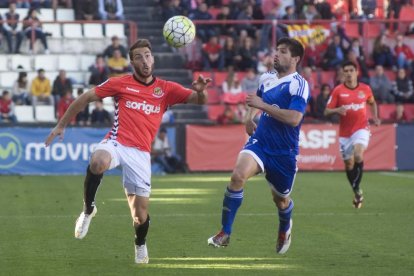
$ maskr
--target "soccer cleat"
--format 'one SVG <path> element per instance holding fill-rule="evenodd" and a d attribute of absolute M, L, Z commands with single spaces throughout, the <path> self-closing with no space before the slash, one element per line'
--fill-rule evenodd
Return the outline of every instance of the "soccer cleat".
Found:
<path fill-rule="evenodd" d="M 230 235 L 226 234 L 221 230 L 219 233 L 214 236 L 210 237 L 207 242 L 209 243 L 207 244 L 215 247 L 224 247 L 229 245 L 230 239 Z"/>
<path fill-rule="evenodd" d="M 364 201 L 362 190 L 358 189 L 360 190 L 354 191 L 355 193 L 354 200 L 353 198 L 353 203 L 354 207 L 358 209 L 362 207 L 363 199 Z"/>
<path fill-rule="evenodd" d="M 291 218 L 289 225 L 289 229 L 285 232 L 283 232 L 279 231 L 278 238 L 276 246 L 276 252 L 279 254 L 285 254 L 288 250 L 290 246 L 291 240 L 291 232 L 293 224 L 293 220 Z"/>
<path fill-rule="evenodd" d="M 75 229 L 75 238 L 79 239 L 83 239 L 86 235 L 88 231 L 89 226 L 92 219 L 96 214 L 97 213 L 97 209 L 94 205 L 94 208 L 91 214 L 85 214 L 83 211 L 80 215 L 76 222 Z"/>
<path fill-rule="evenodd" d="M 135 263 L 140 264 L 147 264 L 149 261 L 148 252 L 146 244 L 140 246 L 136 245 L 135 246 Z"/>

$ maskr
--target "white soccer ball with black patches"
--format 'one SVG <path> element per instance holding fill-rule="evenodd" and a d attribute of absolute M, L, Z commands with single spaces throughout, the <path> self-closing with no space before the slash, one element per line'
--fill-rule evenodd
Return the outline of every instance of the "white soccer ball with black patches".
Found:
<path fill-rule="evenodd" d="M 195 39 L 196 29 L 194 23 L 188 18 L 184 16 L 174 16 L 167 20 L 164 26 L 163 31 L 163 35 L 166 41 L 169 45 L 173 47 L 178 48 L 185 46 L 191 43 Z"/>

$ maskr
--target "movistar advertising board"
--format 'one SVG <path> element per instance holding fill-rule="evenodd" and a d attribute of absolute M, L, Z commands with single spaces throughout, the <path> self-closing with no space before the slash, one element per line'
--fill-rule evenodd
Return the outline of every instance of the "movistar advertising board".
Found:
<path fill-rule="evenodd" d="M 29 128 L 11 127 L 9 128 L 0 128 L 0 174 L 34 174 L 38 175 L 47 174 L 84 174 L 89 160 L 90 154 L 98 142 L 102 140 L 108 130 L 107 128 L 100 129 L 92 128 L 66 128 L 65 135 L 63 142 L 57 139 L 48 147 L 44 147 L 44 142 L 51 129 L 49 128 Z"/>

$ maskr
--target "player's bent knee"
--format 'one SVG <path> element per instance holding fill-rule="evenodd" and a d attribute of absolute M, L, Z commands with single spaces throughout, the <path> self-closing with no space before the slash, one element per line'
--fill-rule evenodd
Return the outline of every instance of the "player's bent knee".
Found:
<path fill-rule="evenodd" d="M 242 189 L 246 180 L 247 180 L 245 175 L 242 173 L 238 171 L 234 171 L 231 177 L 230 188 L 233 190 L 238 190 Z"/>

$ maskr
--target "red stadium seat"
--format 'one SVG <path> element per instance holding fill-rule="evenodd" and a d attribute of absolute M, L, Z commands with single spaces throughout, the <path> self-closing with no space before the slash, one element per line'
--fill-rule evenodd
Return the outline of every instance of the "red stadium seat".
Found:
<path fill-rule="evenodd" d="M 413 121 L 414 121 L 414 104 L 404 104 L 404 113 L 406 121 L 410 122 Z"/>
<path fill-rule="evenodd" d="M 363 37 L 367 39 L 370 38 L 375 38 L 381 34 L 382 30 L 382 25 L 377 22 L 370 23 L 369 21 L 364 23 L 363 33 Z"/>
<path fill-rule="evenodd" d="M 381 120 L 388 121 L 393 121 L 395 118 L 396 109 L 396 105 L 394 104 L 381 104 L 377 107 L 379 107 L 379 116 Z"/>
<path fill-rule="evenodd" d="M 216 88 L 212 87 L 214 88 L 209 88 L 207 89 L 208 95 L 208 104 L 219 104 L 221 100 L 220 97 L 220 93 L 219 88 Z"/>
<path fill-rule="evenodd" d="M 345 30 L 345 32 L 347 36 L 352 38 L 356 38 L 360 37 L 359 30 L 359 23 L 357 22 L 352 22 L 346 21 L 343 26 Z"/>
<path fill-rule="evenodd" d="M 214 85 L 221 87 L 222 83 L 226 80 L 228 73 L 226 72 L 215 72 L 214 75 L 214 80 L 213 78 Z"/>
<path fill-rule="evenodd" d="M 208 118 L 213 121 L 216 121 L 219 115 L 223 113 L 225 109 L 225 106 L 223 105 L 218 104 L 214 105 L 208 105 Z"/>
<path fill-rule="evenodd" d="M 334 71 L 321 71 L 320 74 L 320 84 L 329 84 L 332 89 L 334 87 L 335 79 L 336 72 Z"/>

